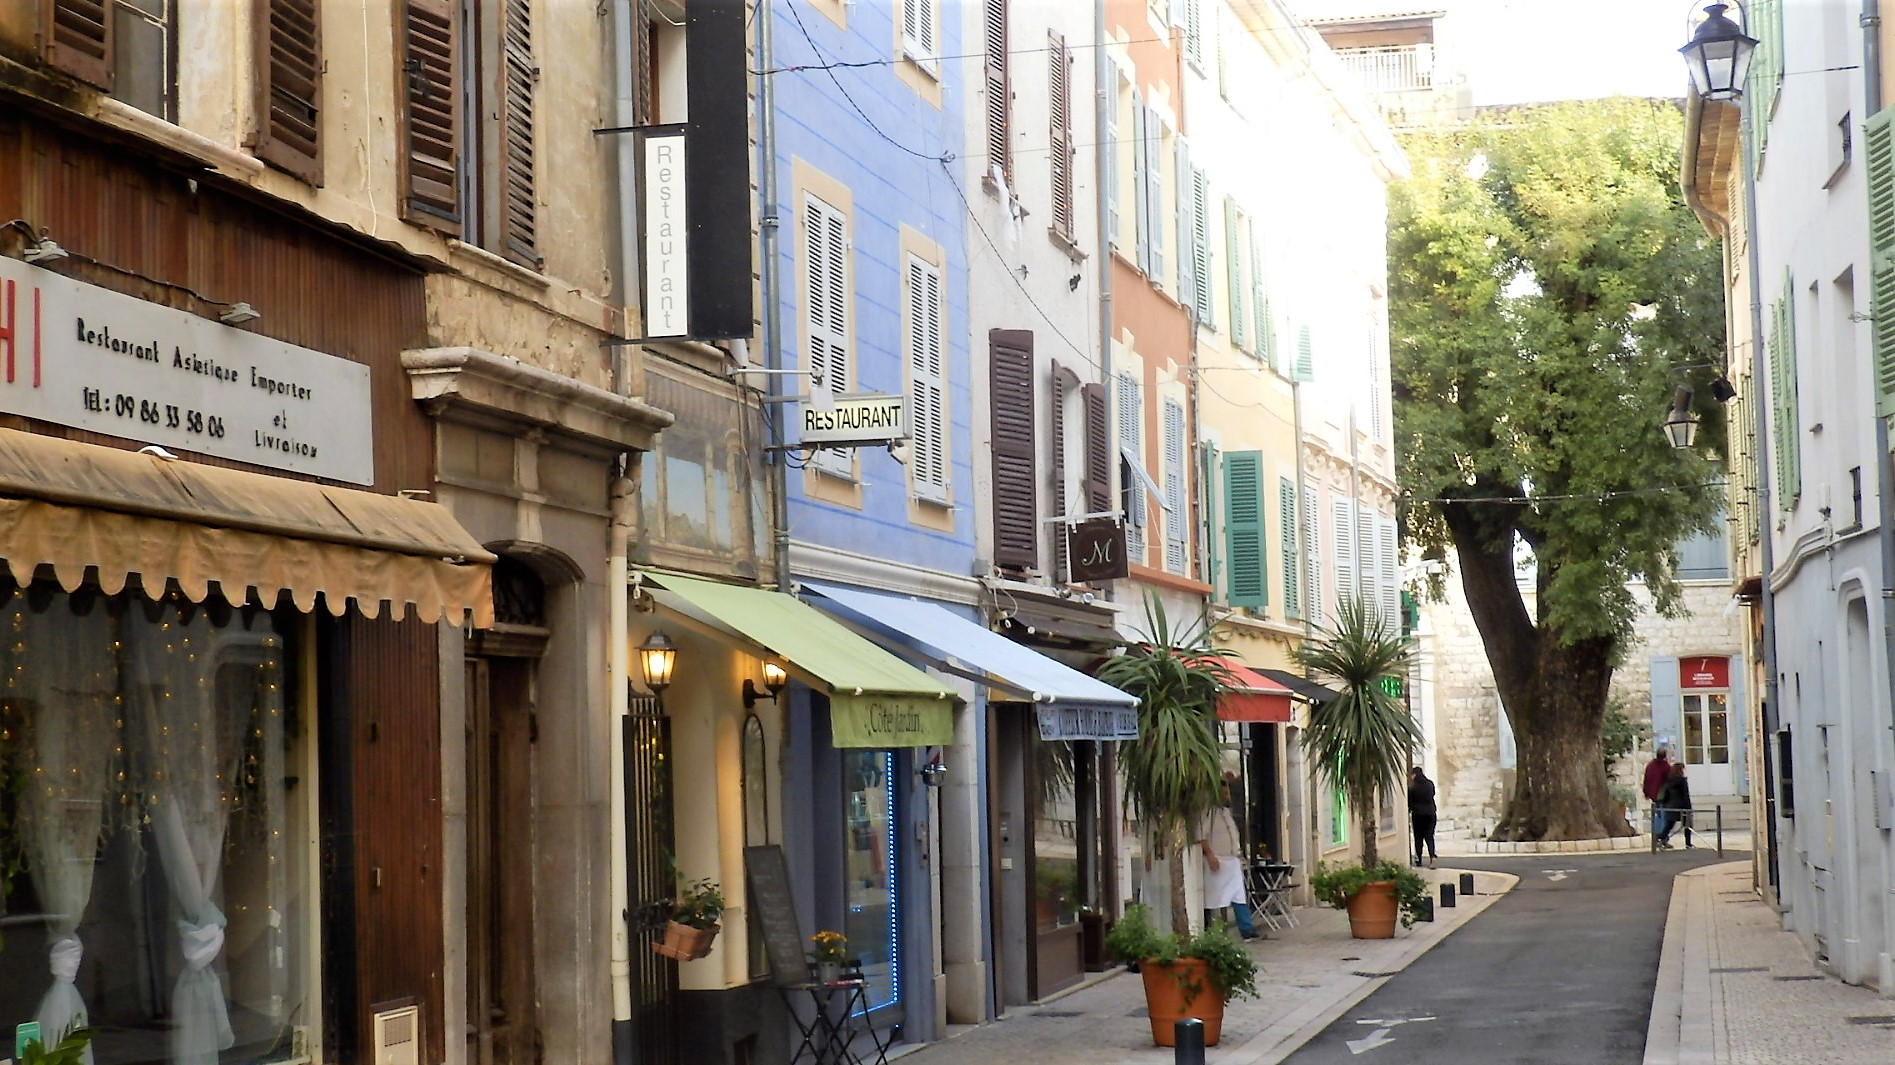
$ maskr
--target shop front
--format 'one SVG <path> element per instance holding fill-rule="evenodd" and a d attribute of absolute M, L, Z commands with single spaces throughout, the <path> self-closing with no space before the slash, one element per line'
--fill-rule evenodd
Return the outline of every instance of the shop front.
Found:
<path fill-rule="evenodd" d="M 938 950 L 932 930 L 937 852 L 931 837 L 935 803 L 922 768 L 954 739 L 960 693 L 790 594 L 655 570 L 636 571 L 632 641 L 648 641 L 659 631 L 676 647 L 677 669 L 663 696 L 670 728 L 676 866 L 680 877 L 717 879 L 732 905 L 712 956 L 680 966 L 679 1038 L 682 1061 L 782 1063 L 796 1043 L 786 1010 L 800 1000 L 777 987 L 803 975 L 793 943 L 807 952 L 811 935 L 827 930 L 847 937 L 846 955 L 865 981 L 863 1020 L 883 1035 L 915 1041 L 931 1038 Z M 791 905 L 775 915 L 780 927 L 765 927 L 770 912 L 756 904 L 745 849 L 758 848 L 782 854 Z M 763 943 L 774 940 L 790 957 L 773 957 Z"/>
<path fill-rule="evenodd" d="M 1287 686 L 1260 669 L 1254 669 L 1234 659 L 1218 658 L 1229 674 L 1224 692 L 1219 696 L 1216 711 L 1225 745 L 1239 751 L 1241 770 L 1230 795 L 1249 861 L 1287 861 L 1285 842 L 1287 837 L 1284 765 L 1284 731 L 1293 718 L 1292 692 Z"/>

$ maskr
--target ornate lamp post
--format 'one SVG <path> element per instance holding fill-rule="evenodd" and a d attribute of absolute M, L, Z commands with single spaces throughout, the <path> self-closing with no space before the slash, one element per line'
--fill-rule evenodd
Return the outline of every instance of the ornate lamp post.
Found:
<path fill-rule="evenodd" d="M 1706 100 L 1732 100 L 1741 99 L 1749 65 L 1758 41 L 1746 33 L 1747 15 L 1740 5 L 1737 9 L 1739 18 L 1745 20 L 1743 25 L 1725 16 L 1732 4 L 1717 1 L 1704 8 L 1707 17 L 1697 28 L 1690 41 L 1678 51 L 1684 56 L 1697 93 Z"/>

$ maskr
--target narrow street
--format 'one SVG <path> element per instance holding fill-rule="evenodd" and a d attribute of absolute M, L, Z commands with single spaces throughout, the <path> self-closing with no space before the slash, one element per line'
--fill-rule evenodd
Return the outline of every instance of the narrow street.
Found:
<path fill-rule="evenodd" d="M 1458 867 L 1507 871 L 1522 878 L 1515 890 L 1349 1011 L 1286 1061 L 1294 1065 L 1371 1061 L 1378 1057 L 1409 1063 L 1544 1063 L 1548 1065 L 1635 1065 L 1642 1060 L 1673 878 L 1687 869 L 1719 861 L 1711 849 L 1659 853 L 1549 856 L 1532 859 L 1455 859 Z"/>

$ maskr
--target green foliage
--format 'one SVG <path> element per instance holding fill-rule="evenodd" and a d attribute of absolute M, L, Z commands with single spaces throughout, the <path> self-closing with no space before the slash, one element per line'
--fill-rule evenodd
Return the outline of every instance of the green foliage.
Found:
<path fill-rule="evenodd" d="M 1420 732 L 1400 699 L 1383 683 L 1386 678 L 1405 678 L 1411 664 L 1411 642 L 1400 634 L 1397 619 L 1382 617 L 1359 598 L 1345 595 L 1338 603 L 1334 626 L 1321 629 L 1317 638 L 1297 649 L 1298 659 L 1320 676 L 1337 683 L 1340 693 L 1329 702 L 1312 706 L 1301 741 L 1307 757 L 1331 782 L 1342 789 L 1352 808 L 1366 819 L 1373 816 L 1381 788 L 1400 786 L 1412 750 L 1421 742 Z M 1376 862 L 1376 834 L 1372 827 L 1364 831 L 1364 860 L 1371 864 Z"/>
<path fill-rule="evenodd" d="M 1632 720 L 1620 700 L 1614 699 L 1608 705 L 1602 722 L 1601 735 L 1601 752 L 1605 770 L 1609 778 L 1617 761 L 1629 753 L 1648 730 L 1642 725 Z"/>
<path fill-rule="evenodd" d="M 1337 909 L 1345 909 L 1351 898 L 1370 883 L 1393 882 L 1402 926 L 1410 928 L 1421 915 L 1428 892 L 1427 882 L 1407 866 L 1391 861 L 1382 861 L 1371 866 L 1356 864 L 1337 866 L 1321 863 L 1309 882 L 1313 896 Z"/>
<path fill-rule="evenodd" d="M 1484 114 L 1464 125 L 1407 139 L 1414 177 L 1392 188 L 1390 208 L 1390 316 L 1392 378 L 1407 537 L 1429 557 L 1443 558 L 1449 548 L 1511 555 L 1517 537 L 1531 547 L 1538 563 L 1540 631 L 1562 643 L 1626 636 L 1638 610 L 1627 582 L 1642 578 L 1667 617 L 1680 610 L 1674 545 L 1691 534 L 1710 531 L 1720 503 L 1715 457 L 1724 447 L 1725 425 L 1708 386 L 1723 361 L 1723 292 L 1718 249 L 1682 199 L 1677 177 L 1683 120 L 1673 103 L 1622 99 L 1540 105 Z M 1692 384 L 1701 427 L 1697 449 L 1666 447 L 1658 427 L 1675 385 Z"/>
<path fill-rule="evenodd" d="M 681 889 L 678 897 L 674 899 L 670 919 L 697 929 L 707 929 L 716 924 L 725 906 L 725 900 L 718 885 L 707 878 L 700 878 Z"/>
<path fill-rule="evenodd" d="M 87 1047 L 95 1034 L 95 1030 L 87 1027 L 75 1027 L 68 1030 L 58 1043 L 49 1049 L 38 1040 L 28 1040 L 18 1060 L 18 1065 L 81 1065 Z"/>
<path fill-rule="evenodd" d="M 1157 594 L 1146 592 L 1146 626 L 1141 645 L 1108 660 L 1097 670 L 1097 677 L 1139 699 L 1139 739 L 1122 744 L 1119 761 L 1125 781 L 1125 803 L 1133 814 L 1167 839 L 1180 833 L 1221 802 L 1221 773 L 1215 729 L 1215 705 L 1229 672 L 1214 659 L 1206 628 L 1200 622 L 1173 630 Z"/>
<path fill-rule="evenodd" d="M 1223 923 L 1215 924 L 1189 937 L 1180 933 L 1160 934 L 1151 926 L 1149 909 L 1142 904 L 1133 904 L 1107 934 L 1105 944 L 1108 954 L 1122 962 L 1134 962 L 1144 965 L 1168 966 L 1182 958 L 1200 959 L 1206 962 L 1210 984 L 1226 1002 L 1236 997 L 1256 997 L 1256 960 Z M 1188 984 L 1189 976 L 1181 971 L 1176 975 L 1187 995 L 1187 1005 L 1198 989 Z"/>

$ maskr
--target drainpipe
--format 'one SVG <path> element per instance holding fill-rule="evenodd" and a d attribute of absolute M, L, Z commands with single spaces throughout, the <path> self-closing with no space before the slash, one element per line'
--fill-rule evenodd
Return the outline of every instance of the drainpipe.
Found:
<path fill-rule="evenodd" d="M 764 349 L 763 364 L 773 370 L 785 369 L 781 340 L 781 317 L 777 303 L 777 245 L 780 227 L 775 154 L 775 126 L 773 80 L 769 72 L 773 65 L 773 0 L 756 0 L 756 94 L 758 118 L 759 252 L 759 297 Z M 788 417 L 788 398 L 792 393 L 789 374 L 769 373 L 771 404 L 766 404 L 771 469 L 773 566 L 779 591 L 790 593 L 793 584 L 790 569 L 790 537 L 787 498 L 787 469 L 784 419 Z"/>
<path fill-rule="evenodd" d="M 1883 625 L 1886 663 L 1895 663 L 1895 468 L 1891 467 L 1890 436 L 1887 418 L 1877 415 L 1874 420 L 1879 520 L 1878 538 L 1881 551 Z M 1883 108 L 1879 35 L 1880 25 L 1879 0 L 1864 0 L 1860 20 L 1863 41 L 1864 119 L 1874 116 Z M 1885 669 L 1890 688 L 1891 716 L 1895 719 L 1895 668 Z M 1895 328 L 1878 323 L 1872 328 Z"/>
<path fill-rule="evenodd" d="M 1099 244 L 1099 339 L 1100 383 L 1105 392 L 1107 411 L 1112 410 L 1112 267 L 1110 219 L 1111 209 L 1103 192 L 1111 188 L 1110 177 L 1116 154 L 1116 144 L 1108 141 L 1105 133 L 1111 125 L 1111 110 L 1116 108 L 1116 85 L 1106 48 L 1106 0 L 1094 0 L 1095 116 L 1095 183 L 1102 194 L 1097 197 L 1097 228 Z M 1101 863 L 1105 871 L 1102 903 L 1108 916 L 1120 913 L 1119 834 L 1115 832 L 1101 832 Z M 1101 809 L 1112 810 L 1118 806 L 1114 745 L 1101 744 L 1099 783 Z M 1108 499 L 1117 500 L 1118 461 L 1108 461 Z M 1116 437 L 1108 417 L 1105 440 L 1100 442 L 1116 456 Z M 1116 826 L 1117 817 L 1106 821 Z"/>

